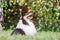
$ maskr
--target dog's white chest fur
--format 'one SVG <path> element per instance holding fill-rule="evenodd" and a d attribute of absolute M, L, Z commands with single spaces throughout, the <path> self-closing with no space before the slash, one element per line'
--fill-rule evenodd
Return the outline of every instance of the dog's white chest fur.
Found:
<path fill-rule="evenodd" d="M 36 34 L 37 31 L 36 30 L 35 25 L 31 22 L 29 20 L 29 25 L 24 25 L 22 22 L 22 20 L 19 20 L 19 23 L 18 23 L 16 28 L 20 28 L 24 31 L 26 35 L 32 35 Z"/>

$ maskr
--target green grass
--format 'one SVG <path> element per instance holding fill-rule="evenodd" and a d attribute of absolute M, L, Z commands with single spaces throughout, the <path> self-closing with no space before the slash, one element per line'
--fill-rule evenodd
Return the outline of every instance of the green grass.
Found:
<path fill-rule="evenodd" d="M 22 35 L 24 36 L 20 35 L 14 35 L 12 36 L 10 35 L 12 31 L 11 30 L 9 31 L 0 31 L 0 40 L 60 40 L 60 33 L 58 32 L 47 32 L 41 31 L 43 32 L 38 32 L 36 35 L 32 36 L 26 36 Z"/>

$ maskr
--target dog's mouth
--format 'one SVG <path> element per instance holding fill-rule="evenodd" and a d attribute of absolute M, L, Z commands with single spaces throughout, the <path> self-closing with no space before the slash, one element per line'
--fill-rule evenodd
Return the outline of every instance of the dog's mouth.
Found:
<path fill-rule="evenodd" d="M 27 19 L 32 19 L 34 17 L 31 15 L 27 17 L 29 18 Z"/>

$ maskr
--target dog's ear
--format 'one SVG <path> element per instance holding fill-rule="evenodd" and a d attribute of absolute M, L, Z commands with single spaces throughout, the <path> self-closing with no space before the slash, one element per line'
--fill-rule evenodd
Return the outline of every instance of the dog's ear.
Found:
<path fill-rule="evenodd" d="M 28 7 L 25 5 L 23 5 L 22 8 L 22 12 L 27 13 L 28 11 Z"/>

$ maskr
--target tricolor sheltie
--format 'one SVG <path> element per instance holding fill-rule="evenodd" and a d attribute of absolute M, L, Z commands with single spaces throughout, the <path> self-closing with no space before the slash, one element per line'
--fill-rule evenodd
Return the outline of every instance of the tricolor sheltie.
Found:
<path fill-rule="evenodd" d="M 30 21 L 32 18 L 32 13 L 31 12 L 27 14 L 26 10 L 23 10 L 27 8 L 23 7 L 22 6 L 23 13 L 22 11 L 22 16 L 17 25 L 15 30 L 11 33 L 11 35 L 16 34 L 28 35 L 32 35 L 36 34 L 37 31 L 36 30 L 35 26 L 32 21 Z"/>

